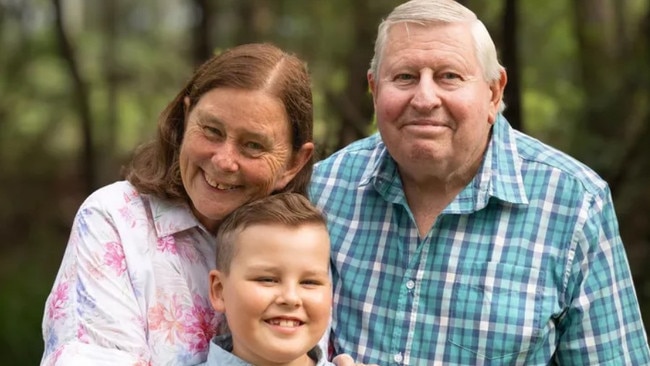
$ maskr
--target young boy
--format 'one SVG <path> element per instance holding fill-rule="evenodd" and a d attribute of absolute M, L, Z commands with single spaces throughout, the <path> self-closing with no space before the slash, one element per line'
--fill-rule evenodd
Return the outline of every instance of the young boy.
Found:
<path fill-rule="evenodd" d="M 332 291 L 329 273 L 329 258 L 330 243 L 324 217 L 304 196 L 292 193 L 282 193 L 249 203 L 230 214 L 221 224 L 217 233 L 216 268 L 210 272 L 210 298 L 214 309 L 225 314 L 229 332 L 212 338 L 207 361 L 202 365 L 301 365 L 329 365 L 317 344 L 329 325 L 332 299 Z"/>

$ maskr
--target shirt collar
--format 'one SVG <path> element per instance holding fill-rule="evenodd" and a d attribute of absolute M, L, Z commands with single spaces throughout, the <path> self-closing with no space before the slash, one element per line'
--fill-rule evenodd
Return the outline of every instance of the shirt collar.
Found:
<path fill-rule="evenodd" d="M 487 196 L 484 202 L 477 202 L 483 206 L 487 205 L 487 198 L 492 197 L 496 198 L 502 201 L 514 204 L 528 204 L 528 200 L 522 176 L 522 162 L 516 144 L 516 132 L 500 113 L 492 129 L 492 136 L 485 155 L 483 163 L 473 182 L 474 186 L 478 186 L 479 190 L 487 192 Z"/>
<path fill-rule="evenodd" d="M 521 172 L 522 163 L 517 150 L 515 132 L 504 117 L 499 113 L 492 129 L 492 135 L 481 167 L 474 178 L 443 212 L 456 213 L 474 211 L 485 207 L 491 197 L 514 204 L 527 204 L 528 200 Z M 389 154 L 384 144 L 376 134 L 378 141 L 373 158 L 369 161 L 368 168 L 362 177 L 360 186 L 365 185 L 372 182 L 376 190 L 388 201 L 396 203 L 405 202 L 402 186 L 396 163 Z"/>
<path fill-rule="evenodd" d="M 237 366 L 250 365 L 233 354 L 232 355 L 233 346 L 232 335 L 230 333 L 219 335 L 213 337 L 210 343 L 208 357 L 206 364 L 215 365 L 232 365 Z M 324 359 L 321 349 L 317 345 L 307 352 L 308 357 L 312 359 L 317 365 L 328 364 Z"/>
<path fill-rule="evenodd" d="M 161 199 L 151 195 L 147 195 L 148 199 L 150 203 L 152 219 L 154 223 L 157 236 L 160 238 L 175 234 L 197 226 L 203 228 L 202 226 L 194 215 L 186 202 L 178 200 L 169 200 Z"/>
<path fill-rule="evenodd" d="M 366 169 L 361 176 L 359 188 L 371 184 L 388 202 L 407 204 L 403 193 L 402 184 L 398 169 L 397 164 L 387 150 L 379 134 L 376 133 L 370 137 L 375 148 L 369 159 Z"/>

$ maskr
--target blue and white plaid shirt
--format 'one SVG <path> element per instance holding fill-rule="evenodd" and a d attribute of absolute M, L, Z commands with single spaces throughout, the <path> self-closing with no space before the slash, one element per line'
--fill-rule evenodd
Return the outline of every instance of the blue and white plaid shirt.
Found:
<path fill-rule="evenodd" d="M 331 334 L 337 353 L 348 353 L 358 362 L 386 365 L 548 365 L 650 365 L 650 352 L 608 185 L 591 170 L 568 156 L 511 128 L 505 118 L 499 116 L 482 166 L 474 179 L 441 214 L 426 237 L 421 239 L 406 200 L 397 167 L 377 134 L 354 143 L 316 165 L 310 192 L 313 201 L 326 213 L 331 234 L 335 307 Z"/>

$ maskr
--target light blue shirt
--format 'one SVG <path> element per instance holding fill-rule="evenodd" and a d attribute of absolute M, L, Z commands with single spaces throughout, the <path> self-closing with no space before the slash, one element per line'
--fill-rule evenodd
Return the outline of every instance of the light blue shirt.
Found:
<path fill-rule="evenodd" d="M 223 334 L 225 335 L 216 336 L 211 340 L 207 361 L 196 366 L 254 366 L 231 353 L 232 349 L 232 337 L 228 334 Z M 308 352 L 309 357 L 313 359 L 316 366 L 333 366 L 333 364 L 327 361 L 319 347 L 315 347 Z"/>
<path fill-rule="evenodd" d="M 523 365 L 545 365 L 554 362 L 564 365 L 650 365 L 650 352 L 624 248 L 620 236 L 609 187 L 596 173 L 573 158 L 511 128 L 503 116 L 499 116 L 492 130 L 492 136 L 482 165 L 476 176 L 442 212 L 427 235 L 421 239 L 406 200 L 397 167 L 377 134 L 356 142 L 317 164 L 311 186 L 311 199 L 326 213 L 332 242 L 334 305 L 332 336 L 336 353 L 349 353 L 358 362 L 386 365 L 481 365 L 492 364 Z"/>

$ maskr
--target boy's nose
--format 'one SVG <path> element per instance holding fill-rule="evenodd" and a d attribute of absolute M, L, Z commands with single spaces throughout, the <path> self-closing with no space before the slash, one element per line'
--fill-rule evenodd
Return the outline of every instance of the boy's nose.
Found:
<path fill-rule="evenodd" d="M 296 286 L 292 285 L 286 285 L 281 287 L 280 292 L 277 298 L 277 302 L 282 305 L 291 306 L 296 306 L 294 307 L 300 306 L 301 302 L 302 302 L 297 290 Z"/>

